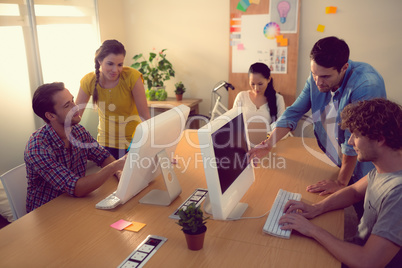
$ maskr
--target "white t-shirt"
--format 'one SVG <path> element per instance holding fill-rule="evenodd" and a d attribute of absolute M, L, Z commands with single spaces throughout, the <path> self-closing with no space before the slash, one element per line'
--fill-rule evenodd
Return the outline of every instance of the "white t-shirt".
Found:
<path fill-rule="evenodd" d="M 272 120 L 270 115 L 270 111 L 267 102 L 258 108 L 255 105 L 250 98 L 250 90 L 246 91 L 242 91 L 238 93 L 233 104 L 233 108 L 237 107 L 241 107 L 247 123 L 254 122 L 264 122 L 267 126 L 268 132 L 272 131 L 271 127 L 272 125 Z M 281 116 L 285 110 L 285 105 L 283 96 L 277 93 L 276 92 L 277 108 L 277 119 Z"/>
<path fill-rule="evenodd" d="M 249 139 L 251 147 L 253 147 L 261 142 L 267 138 L 267 133 L 271 132 L 273 125 L 268 104 L 268 102 L 257 108 L 250 98 L 250 90 L 247 91 L 242 91 L 238 93 L 233 104 L 233 108 L 241 107 L 248 130 Z M 277 119 L 281 116 L 285 110 L 285 106 L 284 99 L 280 94 L 276 93 L 277 107 Z"/>

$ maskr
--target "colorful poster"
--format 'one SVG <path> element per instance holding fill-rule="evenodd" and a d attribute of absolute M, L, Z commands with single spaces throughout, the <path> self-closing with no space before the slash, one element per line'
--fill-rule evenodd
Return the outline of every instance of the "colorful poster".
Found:
<path fill-rule="evenodd" d="M 277 23 L 281 29 L 281 33 L 297 33 L 298 9 L 298 0 L 270 0 L 270 11 L 271 21 Z"/>
<path fill-rule="evenodd" d="M 281 32 L 277 23 L 272 23 L 269 14 L 263 14 L 261 15 L 245 15 L 241 16 L 241 27 L 240 38 L 231 40 L 233 43 L 231 47 L 232 51 L 232 73 L 247 73 L 250 65 L 256 62 L 262 62 L 268 65 L 271 69 L 273 73 L 287 73 L 287 47 L 278 47 L 276 37 Z"/>

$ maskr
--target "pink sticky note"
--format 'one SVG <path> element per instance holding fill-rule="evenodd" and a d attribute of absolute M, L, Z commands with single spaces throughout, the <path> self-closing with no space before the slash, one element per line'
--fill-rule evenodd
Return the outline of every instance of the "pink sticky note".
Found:
<path fill-rule="evenodd" d="M 132 224 L 132 222 L 126 221 L 122 219 L 116 222 L 109 226 L 113 228 L 114 228 L 118 230 L 122 230 Z"/>
<path fill-rule="evenodd" d="M 237 49 L 240 50 L 244 50 L 244 45 L 245 44 L 241 43 L 237 45 Z"/>

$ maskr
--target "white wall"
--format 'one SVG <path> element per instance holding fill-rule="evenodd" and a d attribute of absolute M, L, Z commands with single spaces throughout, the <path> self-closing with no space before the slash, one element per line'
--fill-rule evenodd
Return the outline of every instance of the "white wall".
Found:
<path fill-rule="evenodd" d="M 400 12 L 402 9 L 402 1 L 398 0 L 327 0 L 323 1 L 309 0 L 302 0 L 301 11 L 301 23 L 298 69 L 298 94 L 302 90 L 306 79 L 310 72 L 309 66 L 310 66 L 309 54 L 312 47 L 316 41 L 324 37 L 333 35 L 343 39 L 348 43 L 351 53 L 350 58 L 353 60 L 366 62 L 372 65 L 384 77 L 388 98 L 402 104 L 402 95 L 400 86 L 402 54 L 401 50 L 402 44 L 402 36 L 401 32 L 402 18 Z M 337 13 L 333 15 L 325 15 L 325 6 L 337 6 Z M 322 33 L 315 31 L 318 24 L 325 25 L 325 31 Z"/>
<path fill-rule="evenodd" d="M 229 1 L 215 0 L 199 1 L 177 0 L 149 0 L 145 1 L 127 0 L 124 3 L 124 19 L 126 26 L 126 47 L 128 54 L 127 60 L 132 63 L 131 57 L 139 52 L 147 53 L 153 49 L 160 50 L 166 48 L 167 57 L 172 63 L 176 72 L 175 78 L 167 82 L 168 95 L 174 97 L 174 83 L 181 80 L 187 88 L 184 98 L 202 98 L 204 102 L 200 103 L 200 112 L 207 115 L 210 108 L 210 98 L 211 90 L 218 81 L 228 79 L 229 50 Z"/>

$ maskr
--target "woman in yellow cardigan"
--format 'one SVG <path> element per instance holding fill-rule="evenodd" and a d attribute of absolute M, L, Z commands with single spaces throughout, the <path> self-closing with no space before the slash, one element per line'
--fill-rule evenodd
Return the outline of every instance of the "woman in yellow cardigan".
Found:
<path fill-rule="evenodd" d="M 124 46 L 118 40 L 105 40 L 95 54 L 95 72 L 89 73 L 82 78 L 80 84 L 80 88 L 76 102 L 80 109 L 81 117 L 84 112 L 86 106 L 91 96 L 94 104 L 98 109 L 99 120 L 97 140 L 103 146 L 117 159 L 121 157 L 125 154 L 133 136 L 136 126 L 143 120 L 149 119 L 150 115 L 146 100 L 142 74 L 138 71 L 130 67 L 123 66 L 123 64 L 126 53 Z"/>

